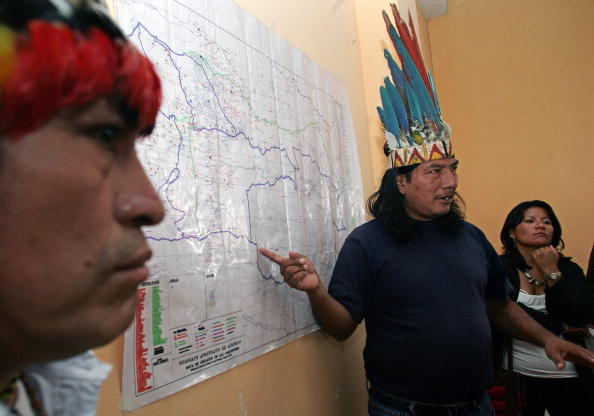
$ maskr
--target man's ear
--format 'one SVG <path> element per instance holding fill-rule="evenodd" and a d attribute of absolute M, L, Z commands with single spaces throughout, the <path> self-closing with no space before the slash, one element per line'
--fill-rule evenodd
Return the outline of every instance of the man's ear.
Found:
<path fill-rule="evenodd" d="M 396 179 L 396 184 L 398 189 L 400 193 L 404 195 L 406 192 L 407 187 L 407 183 L 406 176 L 402 174 L 397 174 Z"/>

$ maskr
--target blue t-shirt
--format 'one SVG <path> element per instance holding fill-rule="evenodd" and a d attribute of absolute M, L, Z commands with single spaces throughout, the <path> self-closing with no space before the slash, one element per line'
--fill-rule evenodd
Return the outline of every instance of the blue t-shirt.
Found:
<path fill-rule="evenodd" d="M 359 323 L 365 318 L 367 337 L 364 357 L 367 377 L 373 385 L 398 397 L 431 403 L 446 403 L 474 399 L 484 392 L 492 378 L 491 336 L 485 300 L 505 300 L 508 294 L 505 272 L 494 249 L 477 227 L 465 222 L 460 233 L 451 237 L 438 230 L 434 222 L 419 222 L 422 232 L 421 237 L 400 245 L 378 220 L 373 220 L 355 229 L 346 240 L 340 252 L 329 287 L 330 294 L 348 309 L 353 319 Z"/>

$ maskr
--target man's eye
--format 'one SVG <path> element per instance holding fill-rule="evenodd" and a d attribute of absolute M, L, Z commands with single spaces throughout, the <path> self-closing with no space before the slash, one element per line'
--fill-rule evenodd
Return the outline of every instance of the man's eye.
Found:
<path fill-rule="evenodd" d="M 113 126 L 97 126 L 89 129 L 89 136 L 90 136 L 99 141 L 103 145 L 112 148 L 115 146 L 116 140 L 120 133 L 120 128 Z"/>
<path fill-rule="evenodd" d="M 98 138 L 102 141 L 106 143 L 111 143 L 114 139 L 117 133 L 114 127 L 102 127 L 98 129 L 96 133 Z"/>

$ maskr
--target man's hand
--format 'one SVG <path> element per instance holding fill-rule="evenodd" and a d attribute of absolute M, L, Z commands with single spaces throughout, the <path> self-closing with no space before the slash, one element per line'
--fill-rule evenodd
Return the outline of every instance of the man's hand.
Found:
<path fill-rule="evenodd" d="M 488 301 L 487 304 L 490 318 L 497 327 L 502 330 L 511 337 L 523 340 L 544 348 L 547 355 L 556 365 L 560 369 L 565 368 L 565 360 L 569 361 L 589 367 L 594 369 L 594 354 L 591 352 L 575 344 L 560 338 L 544 328 L 535 321 L 513 301 L 507 299 L 503 301 Z"/>
<path fill-rule="evenodd" d="M 265 248 L 259 248 L 260 253 L 280 266 L 281 273 L 286 283 L 291 287 L 306 292 L 313 310 L 314 315 L 321 326 L 338 341 L 343 341 L 347 339 L 357 327 L 357 323 L 352 318 L 348 310 L 330 295 L 321 281 L 314 266 L 309 259 L 301 254 L 294 252 L 289 252 L 289 257 L 285 258 Z"/>
<path fill-rule="evenodd" d="M 560 370 L 564 369 L 566 365 L 565 360 L 570 361 L 574 363 L 586 366 L 594 369 L 594 354 L 591 352 L 577 345 L 565 340 L 551 334 L 544 346 L 545 351 L 548 357 L 555 363 L 557 368 Z"/>
<path fill-rule="evenodd" d="M 291 287 L 295 289 L 307 292 L 313 291 L 319 287 L 321 281 L 314 266 L 310 260 L 302 254 L 295 252 L 289 252 L 289 258 L 283 257 L 265 248 L 259 248 L 260 253 L 280 266 L 280 270 L 285 282 Z"/>

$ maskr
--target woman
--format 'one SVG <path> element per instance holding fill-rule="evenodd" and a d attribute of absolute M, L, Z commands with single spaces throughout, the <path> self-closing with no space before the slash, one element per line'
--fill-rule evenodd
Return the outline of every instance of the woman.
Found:
<path fill-rule="evenodd" d="M 585 337 L 589 335 L 587 327 L 594 323 L 594 288 L 586 282 L 582 269 L 559 251 L 564 247 L 561 237 L 561 226 L 551 207 L 545 202 L 536 200 L 521 203 L 511 210 L 506 219 L 500 234 L 504 252 L 501 257 L 507 269 L 508 277 L 514 288 L 512 298 L 537 321 L 553 332 L 583 345 Z M 526 389 L 524 414 L 528 416 L 543 416 L 546 408 L 551 416 L 566 415 L 594 415 L 594 383 L 592 371 L 570 363 L 561 371 L 546 357 L 544 349 L 514 338 L 512 343 L 513 357 L 513 370 L 524 375 Z"/>

